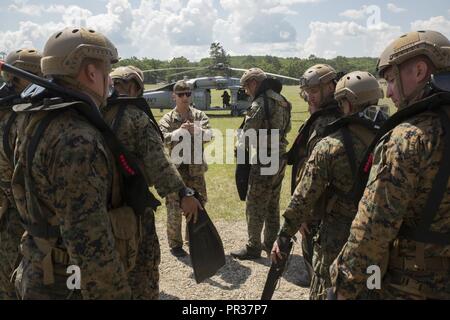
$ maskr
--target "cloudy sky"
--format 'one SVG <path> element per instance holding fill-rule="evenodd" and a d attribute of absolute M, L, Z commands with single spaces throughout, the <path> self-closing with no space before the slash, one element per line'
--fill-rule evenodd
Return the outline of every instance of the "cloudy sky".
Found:
<path fill-rule="evenodd" d="M 34 46 L 42 50 L 47 38 L 54 32 L 66 26 L 88 26 L 104 33 L 117 45 L 121 57 L 149 57 L 167 60 L 180 55 L 195 60 L 208 56 L 208 49 L 211 42 L 220 41 L 231 55 L 249 54 L 306 57 L 312 55 L 329 58 L 339 55 L 350 56 L 377 56 L 392 39 L 410 30 L 427 29 L 438 30 L 450 38 L 450 2 L 443 0 L 411 1 L 397 0 L 378 1 L 342 0 L 148 0 L 83 0 L 79 1 L 65 0 L 7 0 L 1 2 L 0 21 L 0 51 L 6 52 L 24 46 Z"/>

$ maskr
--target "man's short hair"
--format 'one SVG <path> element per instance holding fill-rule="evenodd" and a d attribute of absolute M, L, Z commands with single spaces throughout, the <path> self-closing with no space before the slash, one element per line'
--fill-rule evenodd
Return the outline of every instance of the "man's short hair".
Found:
<path fill-rule="evenodd" d="M 173 89 L 174 92 L 184 92 L 191 91 L 191 88 L 189 84 L 184 80 L 179 80 L 181 81 L 176 82 Z"/>

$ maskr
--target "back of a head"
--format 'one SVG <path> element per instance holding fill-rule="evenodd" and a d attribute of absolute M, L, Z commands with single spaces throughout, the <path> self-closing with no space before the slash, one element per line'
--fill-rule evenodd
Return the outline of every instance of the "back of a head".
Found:
<path fill-rule="evenodd" d="M 43 75 L 47 77 L 50 76 L 56 78 L 76 78 L 81 68 L 82 64 L 85 59 L 91 59 L 104 62 L 106 66 L 110 70 L 112 64 L 118 62 L 118 52 L 114 45 L 102 34 L 91 29 L 81 28 L 66 28 L 55 33 L 47 41 L 43 52 L 43 56 L 41 64 Z"/>
<path fill-rule="evenodd" d="M 240 80 L 240 85 L 243 86 L 250 80 L 254 79 L 255 80 L 258 82 L 261 82 L 268 78 L 267 77 L 266 73 L 261 69 L 259 68 L 251 68 L 244 73 Z"/>
<path fill-rule="evenodd" d="M 142 71 L 136 67 L 132 66 L 126 66 L 124 67 L 119 67 L 113 70 L 110 74 L 111 77 L 113 81 L 125 81 L 123 82 L 135 81 L 138 91 L 138 96 L 142 96 L 144 89 L 144 79 Z"/>
<path fill-rule="evenodd" d="M 360 111 L 366 107 L 372 105 L 377 105 L 380 99 L 384 98 L 384 93 L 377 79 L 369 72 L 356 71 L 345 75 L 337 82 L 335 93 L 335 99 L 338 101 L 345 99 L 351 104 L 355 111 Z"/>
<path fill-rule="evenodd" d="M 5 60 L 6 63 L 11 65 L 22 70 L 32 73 L 39 76 L 42 76 L 41 69 L 41 62 L 42 54 L 37 50 L 33 48 L 24 48 L 22 49 L 14 50 L 8 54 Z M 2 76 L 10 88 L 18 92 L 23 90 L 28 85 L 28 81 L 20 80 L 17 78 L 12 76 L 6 72 L 2 72 Z"/>

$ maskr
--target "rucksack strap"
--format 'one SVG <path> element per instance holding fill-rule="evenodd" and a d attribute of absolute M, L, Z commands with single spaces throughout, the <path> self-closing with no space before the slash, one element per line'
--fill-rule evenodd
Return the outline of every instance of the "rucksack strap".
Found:
<path fill-rule="evenodd" d="M 11 147 L 9 138 L 11 129 L 12 126 L 17 117 L 17 113 L 13 112 L 10 116 L 5 126 L 3 134 L 3 146 L 5 154 L 10 162 L 12 165 L 13 163 L 13 151 Z"/>
<path fill-rule="evenodd" d="M 31 236 L 45 239 L 54 238 L 60 238 L 60 230 L 58 225 L 49 225 L 48 219 L 51 217 L 43 211 L 38 199 L 36 198 L 37 193 L 33 179 L 31 174 L 32 164 L 38 145 L 45 131 L 49 125 L 54 119 L 65 111 L 64 109 L 61 111 L 51 111 L 40 120 L 35 129 L 26 149 L 26 158 L 27 162 L 26 166 L 25 185 L 25 189 L 28 189 L 26 193 L 31 197 L 28 202 L 28 207 L 29 213 L 35 220 L 34 224 L 29 221 L 24 221 L 24 227 Z"/>

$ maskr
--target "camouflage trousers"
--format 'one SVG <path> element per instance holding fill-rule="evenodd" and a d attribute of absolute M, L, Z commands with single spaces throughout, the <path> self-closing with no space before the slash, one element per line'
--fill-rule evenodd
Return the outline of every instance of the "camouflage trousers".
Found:
<path fill-rule="evenodd" d="M 183 243 L 182 230 L 182 211 L 180 207 L 180 202 L 178 194 L 173 193 L 166 197 L 167 219 L 167 236 L 170 248 L 182 247 Z M 204 174 L 198 175 L 191 175 L 187 166 L 181 166 L 178 170 L 183 180 L 187 187 L 194 189 L 201 195 L 205 204 L 207 201 L 207 194 L 205 178 Z M 188 241 L 187 226 L 186 228 L 186 241 Z"/>
<path fill-rule="evenodd" d="M 261 251 L 262 247 L 261 242 L 261 234 L 264 227 L 264 238 L 263 243 L 266 248 L 270 250 L 275 242 L 280 226 L 280 205 L 279 205 L 281 189 L 286 167 L 286 162 L 281 160 L 279 169 L 276 175 L 268 176 L 261 175 L 260 166 L 256 165 L 251 166 L 246 202 L 246 214 L 248 233 L 248 242 L 247 246 L 250 250 L 257 251 Z"/>
<path fill-rule="evenodd" d="M 159 275 L 160 253 L 160 247 L 158 237 L 156 233 L 155 220 L 153 211 L 150 209 L 141 217 L 142 235 L 138 251 L 135 268 L 129 272 L 129 282 L 132 292 L 132 299 L 137 300 L 155 300 L 159 299 Z"/>
<path fill-rule="evenodd" d="M 14 270 L 15 269 L 19 254 L 19 250 L 20 240 L 24 232 L 24 231 L 20 223 L 19 215 L 16 209 L 10 207 L 1 220 L 0 225 L 0 300 L 6 300 L 17 299 L 14 285 L 11 281 L 11 277 Z"/>

